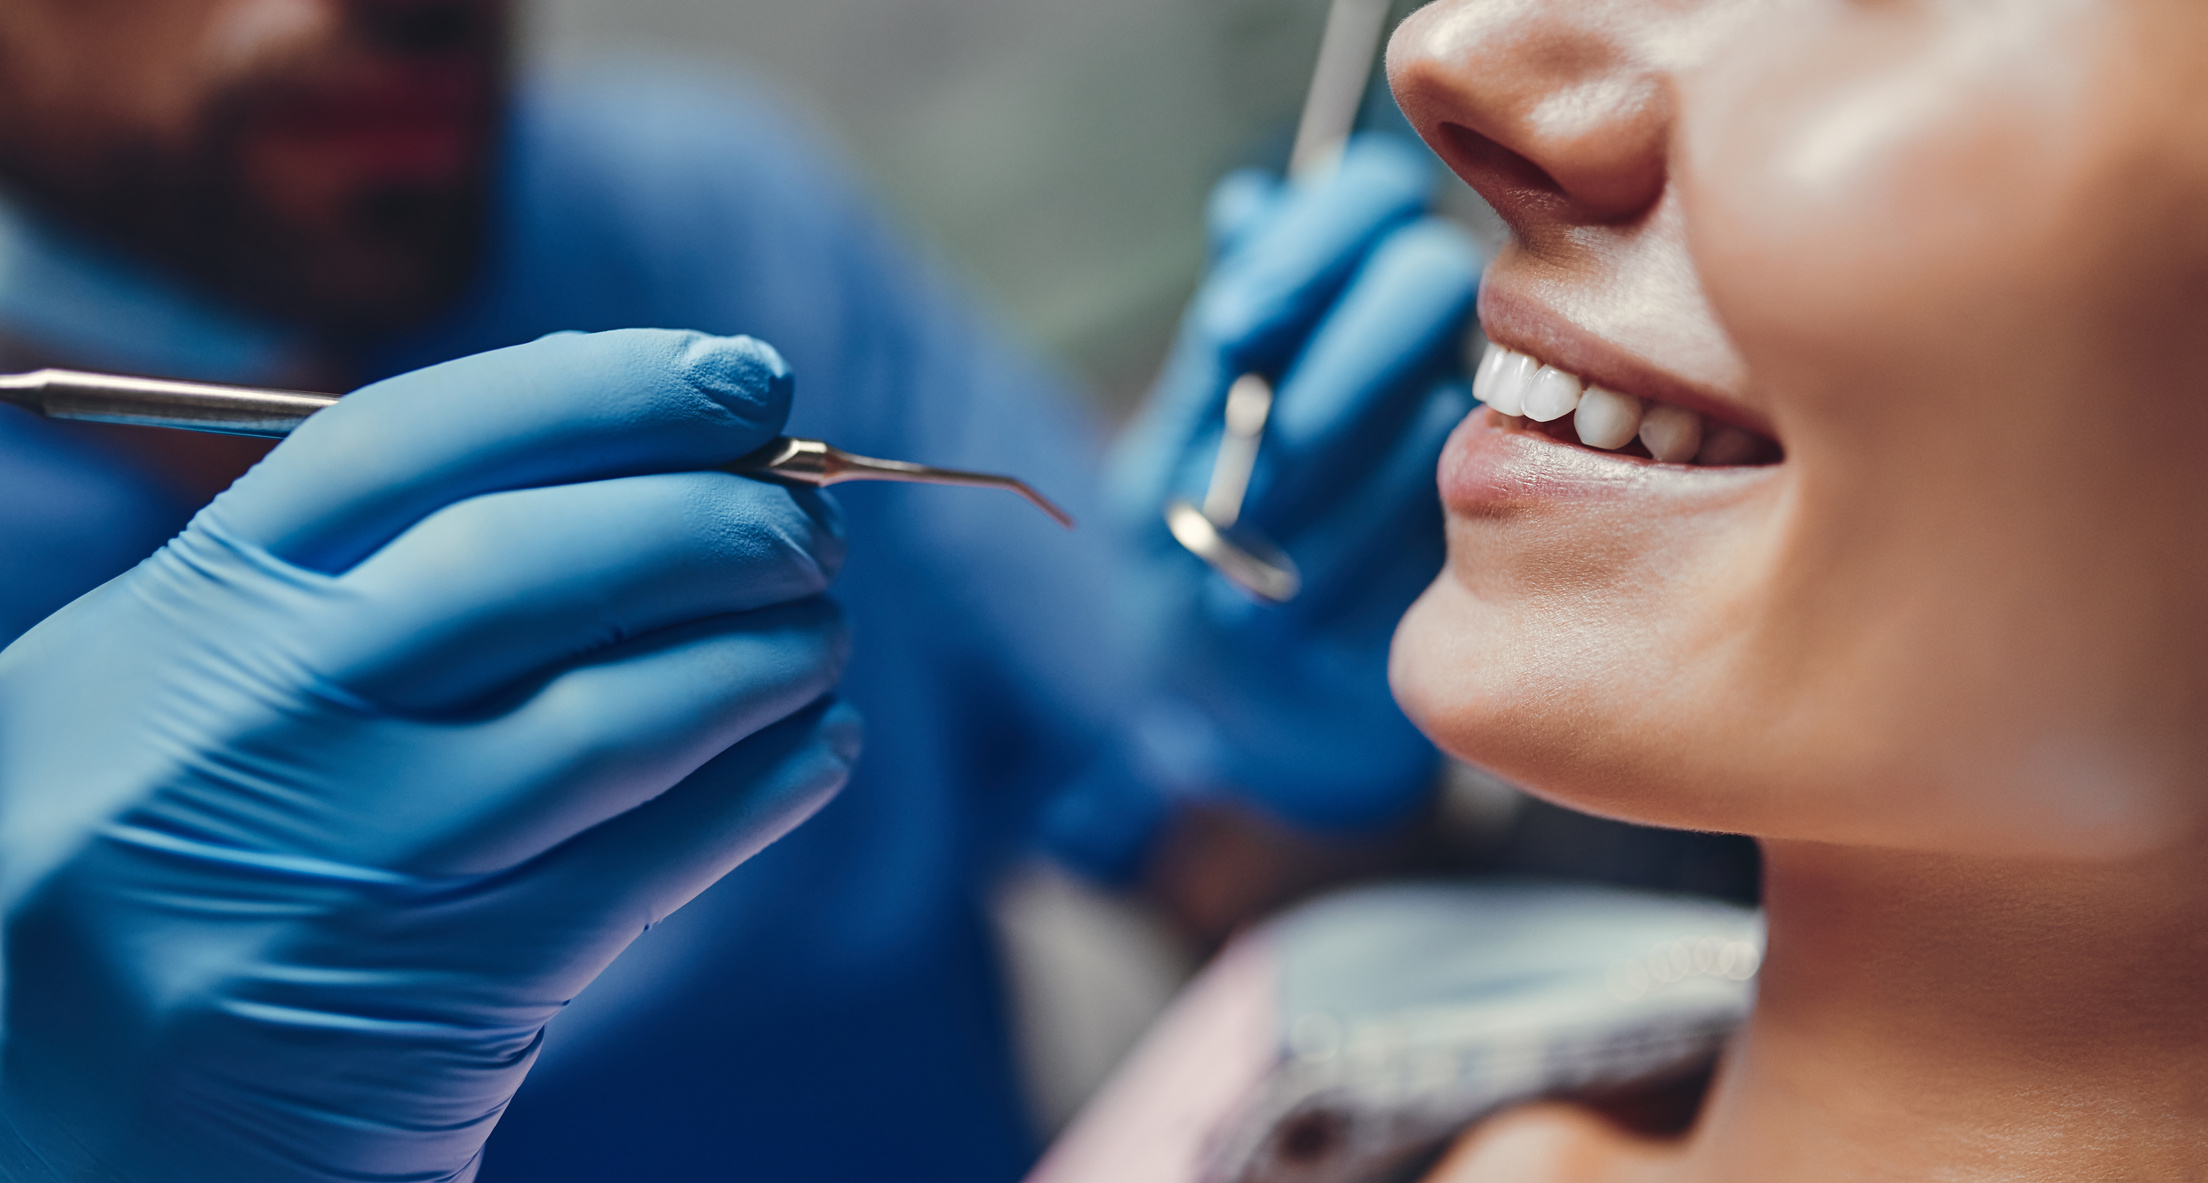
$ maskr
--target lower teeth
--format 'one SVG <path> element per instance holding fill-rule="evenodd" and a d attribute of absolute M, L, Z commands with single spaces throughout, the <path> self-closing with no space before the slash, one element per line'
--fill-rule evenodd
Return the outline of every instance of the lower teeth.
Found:
<path fill-rule="evenodd" d="M 1635 435 L 1613 444 L 1605 442 L 1619 434 L 1614 419 L 1589 425 L 1581 422 L 1581 409 L 1546 423 L 1524 416 L 1493 412 L 1504 428 L 1532 431 L 1566 443 L 1576 442 L 1597 450 L 1648 457 L 1662 463 L 1712 467 L 1747 466 L 1774 461 L 1775 446 L 1753 433 L 1725 423 L 1709 429 L 1700 414 L 1667 404 L 1647 404 Z M 1600 412 L 1606 418 L 1614 413 L 1606 409 Z"/>

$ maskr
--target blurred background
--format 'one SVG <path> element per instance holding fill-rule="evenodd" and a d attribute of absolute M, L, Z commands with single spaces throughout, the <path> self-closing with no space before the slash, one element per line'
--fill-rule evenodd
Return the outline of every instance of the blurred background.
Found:
<path fill-rule="evenodd" d="M 1115 415 L 1129 411 L 1150 378 L 1203 262 L 1202 203 L 1211 184 L 1233 166 L 1284 162 L 1324 24 L 1326 0 L 650 0 L 536 0 L 528 13 L 525 53 L 536 67 L 559 71 L 649 57 L 730 69 L 766 82 L 831 132 L 908 228 L 963 274 L 1017 331 L 1080 376 Z"/>
<path fill-rule="evenodd" d="M 1074 374 L 1112 420 L 1124 419 L 1146 392 L 1205 263 L 1203 203 L 1215 181 L 1236 166 L 1284 167 L 1325 24 L 1325 0 L 534 0 L 524 6 L 524 66 L 553 73 L 652 62 L 734 73 L 762 84 L 829 133 L 904 230 L 960 275 L 1010 329 Z M 1033 1110 L 1043 1130 L 1059 1127 L 1119 1061 L 1227 928 L 1168 922 L 1141 899 L 1106 894 L 1039 863 L 1003 888 L 994 911 Z M 1324 884 L 1388 869 L 1455 866 L 1459 847 L 1483 847 L 1524 810 L 1516 792 L 1459 767 L 1433 824 L 1406 844 L 1399 834 L 1369 850 L 1323 846 L 1244 819 L 1223 822 L 1183 860 L 1220 917 L 1244 917 Z M 1501 225 L 1469 189 L 1449 178 L 1440 203 L 1493 246 Z M 1376 76 L 1362 122 L 1407 128 Z M 1420 0 L 1397 0 L 1390 19 L 1400 19 Z"/>
<path fill-rule="evenodd" d="M 957 272 L 1015 333 L 1068 368 L 1115 421 L 1133 410 L 1151 380 L 1204 264 L 1203 201 L 1217 178 L 1238 165 L 1284 165 L 1320 40 L 1329 0 L 535 0 L 524 8 L 524 65 L 553 72 L 661 61 L 734 72 L 760 82 L 829 132 L 905 229 Z M 996 919 L 1035 1117 L 1045 1130 L 1062 1124 L 1119 1060 L 1193 969 L 1200 951 L 1138 901 L 1106 895 L 1038 864 L 1000 892 Z"/>

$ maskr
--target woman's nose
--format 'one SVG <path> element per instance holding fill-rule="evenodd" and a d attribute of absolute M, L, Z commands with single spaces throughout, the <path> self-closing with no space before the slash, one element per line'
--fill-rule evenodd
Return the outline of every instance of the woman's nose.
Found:
<path fill-rule="evenodd" d="M 1431 147 L 1524 237 L 1541 226 L 1627 221 L 1654 205 L 1663 192 L 1674 99 L 1666 58 L 1693 6 L 1632 0 L 1442 0 L 1417 12 L 1398 29 L 1388 49 L 1389 78 L 1400 105 Z"/>

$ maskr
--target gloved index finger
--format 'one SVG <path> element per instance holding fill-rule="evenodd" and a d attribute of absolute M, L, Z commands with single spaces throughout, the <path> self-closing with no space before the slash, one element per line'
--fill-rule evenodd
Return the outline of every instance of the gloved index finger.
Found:
<path fill-rule="evenodd" d="M 1254 167 L 1231 172 L 1215 185 L 1206 203 L 1205 222 L 1213 257 L 1226 257 L 1235 253 L 1247 237 L 1260 229 L 1276 210 L 1285 193 L 1285 183 L 1277 176 Z"/>
<path fill-rule="evenodd" d="M 331 573 L 343 570 L 445 504 L 493 491 L 714 466 L 734 459 L 779 434 L 788 413 L 793 384 L 789 367 L 771 347 L 750 338 L 660 330 L 625 330 L 594 334 L 562 334 L 401 375 L 360 390 L 309 420 L 207 511 L 229 535 L 300 566 Z"/>
<path fill-rule="evenodd" d="M 1289 525 L 1306 507 L 1334 502 L 1340 485 L 1354 480 L 1369 461 L 1393 448 L 1392 440 L 1440 373 L 1458 368 L 1462 337 L 1473 310 L 1482 261 L 1477 244 L 1459 227 L 1434 217 L 1399 228 L 1371 253 L 1338 301 L 1330 309 L 1281 383 L 1266 425 L 1264 475 L 1255 481 L 1243 511 L 1254 520 Z"/>
<path fill-rule="evenodd" d="M 1371 135 L 1352 142 L 1336 172 L 1322 180 L 1289 186 L 1266 224 L 1243 233 L 1199 298 L 1196 320 L 1201 332 L 1240 366 L 1260 369 L 1286 351 L 1292 338 L 1314 318 L 1374 242 L 1393 226 L 1421 215 L 1430 198 L 1435 178 L 1429 157 L 1392 137 Z"/>

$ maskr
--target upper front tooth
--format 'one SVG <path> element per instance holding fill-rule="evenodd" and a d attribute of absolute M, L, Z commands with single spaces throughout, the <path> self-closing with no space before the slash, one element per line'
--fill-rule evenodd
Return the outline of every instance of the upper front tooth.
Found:
<path fill-rule="evenodd" d="M 1578 377 L 1544 364 L 1534 375 L 1525 390 L 1523 402 L 1525 416 L 1540 422 L 1552 421 L 1572 412 L 1580 402 L 1584 385 Z"/>
<path fill-rule="evenodd" d="M 1615 450 L 1631 442 L 1640 428 L 1644 408 L 1640 399 L 1598 386 L 1588 386 L 1578 401 L 1575 426 L 1579 439 L 1588 446 L 1606 450 Z"/>
<path fill-rule="evenodd" d="M 1513 416 L 1522 415 L 1525 390 L 1539 365 L 1531 357 L 1491 343 L 1475 377 L 1473 391 L 1474 397 L 1500 414 Z"/>
<path fill-rule="evenodd" d="M 1487 343 L 1483 355 L 1477 364 L 1472 381 L 1472 395 L 1479 402 L 1492 406 L 1492 397 L 1496 377 L 1507 358 L 1509 351 L 1492 343 Z"/>

